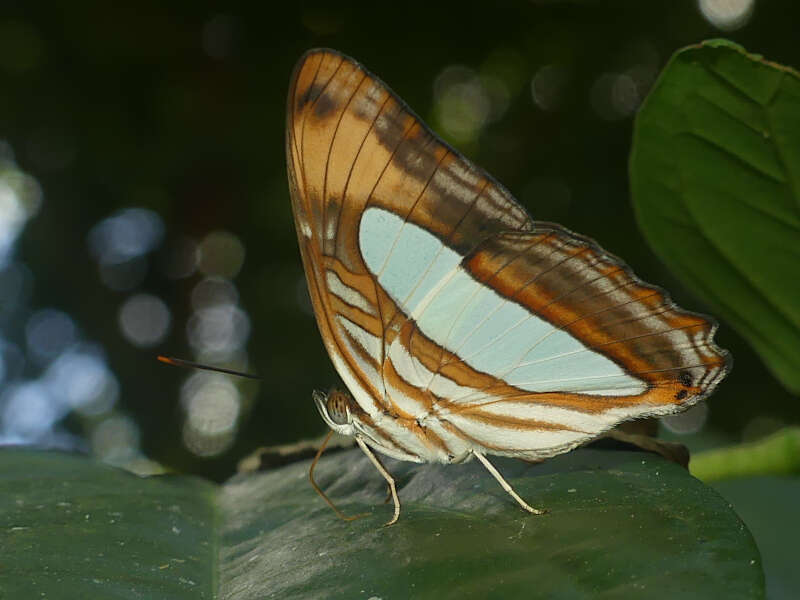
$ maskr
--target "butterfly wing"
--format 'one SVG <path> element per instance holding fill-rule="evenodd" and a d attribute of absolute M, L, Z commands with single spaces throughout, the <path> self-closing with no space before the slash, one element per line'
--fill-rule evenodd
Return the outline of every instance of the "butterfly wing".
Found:
<path fill-rule="evenodd" d="M 410 435 L 403 422 L 382 416 L 397 414 L 384 385 L 385 350 L 405 316 L 365 266 L 360 247 L 359 225 L 367 207 L 383 208 L 420 223 L 427 223 L 450 244 L 464 253 L 489 234 L 506 230 L 532 230 L 533 221 L 504 188 L 436 138 L 388 88 L 352 60 L 333 51 L 317 50 L 307 53 L 298 63 L 290 85 L 287 115 L 287 160 L 294 217 L 311 297 L 324 342 L 338 372 L 363 410 L 360 417 L 365 426 L 374 426 L 373 439 L 388 431 L 381 441 L 396 456 L 409 459 L 421 453 L 416 436 Z M 390 254 L 401 257 L 400 248 Z"/>
<path fill-rule="evenodd" d="M 502 186 L 439 139 L 383 83 L 350 58 L 329 50 L 314 50 L 302 57 L 291 81 L 287 115 L 287 153 L 293 208 L 300 246 L 315 312 L 329 355 L 363 412 L 356 416 L 367 438 L 385 453 L 410 460 L 456 460 L 472 451 L 541 458 L 562 452 L 629 418 L 677 412 L 709 394 L 727 371 L 727 355 L 713 344 L 714 325 L 707 319 L 678 309 L 663 291 L 641 282 L 618 260 L 589 240 L 555 225 L 536 223 Z"/>

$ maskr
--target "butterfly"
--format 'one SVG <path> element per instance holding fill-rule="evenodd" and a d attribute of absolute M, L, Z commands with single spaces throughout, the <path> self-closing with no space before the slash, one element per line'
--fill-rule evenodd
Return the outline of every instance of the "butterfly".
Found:
<path fill-rule="evenodd" d="M 589 441 L 625 420 L 678 413 L 708 396 L 731 368 L 729 355 L 712 341 L 717 325 L 709 318 L 678 308 L 663 290 L 640 281 L 624 263 L 591 240 L 552 223 L 536 222 L 498 181 L 441 140 L 379 79 L 354 60 L 332 49 L 313 49 L 300 58 L 291 79 L 288 97 L 286 144 L 289 186 L 299 245 L 313 308 L 325 347 L 347 390 L 312 395 L 319 412 L 331 430 L 352 437 L 386 479 L 395 507 L 389 525 L 399 518 L 400 505 L 394 481 L 373 451 L 402 461 L 452 463 L 478 459 L 525 511 L 539 513 L 519 496 L 487 459 L 487 454 L 539 460 L 563 453 Z"/>

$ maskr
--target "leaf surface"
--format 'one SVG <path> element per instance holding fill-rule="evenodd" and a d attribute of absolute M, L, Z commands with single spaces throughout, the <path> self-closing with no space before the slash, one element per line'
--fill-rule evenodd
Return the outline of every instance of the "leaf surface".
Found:
<path fill-rule="evenodd" d="M 640 226 L 651 245 L 667 265 L 749 341 L 775 375 L 793 392 L 800 391 L 800 286 L 800 82 L 797 72 L 754 56 L 728 41 L 716 40 L 676 52 L 645 101 L 636 120 L 630 166 L 631 190 Z"/>
<path fill-rule="evenodd" d="M 492 461 L 527 501 L 550 512 L 540 517 L 525 514 L 477 462 L 455 466 L 419 465 L 385 461 L 397 480 L 403 508 L 400 521 L 392 527 L 382 527 L 391 514 L 383 479 L 356 449 L 326 456 L 318 468 L 319 481 L 345 513 L 373 512 L 370 516 L 351 522 L 340 521 L 307 484 L 308 461 L 265 473 L 240 475 L 223 486 L 180 476 L 140 478 L 75 455 L 17 450 L 0 451 L 0 528 L 4 539 L 0 551 L 0 596 L 62 598 L 366 598 L 625 598 L 640 594 L 652 598 L 763 598 L 763 576 L 757 549 L 746 527 L 717 493 L 690 476 L 684 469 L 657 456 L 640 452 L 582 449 L 537 465 L 502 458 Z"/>

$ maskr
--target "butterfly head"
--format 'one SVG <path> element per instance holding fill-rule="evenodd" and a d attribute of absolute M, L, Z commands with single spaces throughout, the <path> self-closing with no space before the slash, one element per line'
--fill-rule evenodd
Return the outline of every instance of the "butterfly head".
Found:
<path fill-rule="evenodd" d="M 337 388 L 333 388 L 327 394 L 323 392 L 315 390 L 312 395 L 314 401 L 323 419 L 330 428 L 343 435 L 354 435 L 355 431 L 353 423 L 353 416 L 351 410 L 352 398 L 348 393 Z"/>

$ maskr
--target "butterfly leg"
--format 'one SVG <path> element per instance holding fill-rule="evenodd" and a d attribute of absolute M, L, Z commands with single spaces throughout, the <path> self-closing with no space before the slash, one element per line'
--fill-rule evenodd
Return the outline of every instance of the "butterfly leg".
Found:
<path fill-rule="evenodd" d="M 371 513 L 365 513 L 349 516 L 343 514 L 333 503 L 317 484 L 314 478 L 314 470 L 331 437 L 333 432 L 331 430 L 323 441 L 311 465 L 308 473 L 310 482 L 313 488 L 328 505 L 332 508 L 339 518 L 346 521 L 351 521 L 366 516 Z"/>
<path fill-rule="evenodd" d="M 399 518 L 400 510 L 400 504 L 396 489 L 394 480 L 379 460 L 359 436 L 356 436 L 356 441 L 362 450 L 386 480 L 389 486 L 390 493 L 394 503 L 394 516 L 384 526 L 388 526 L 396 523 Z"/>
<path fill-rule="evenodd" d="M 493 476 L 507 493 L 512 496 L 523 509 L 532 514 L 540 515 L 545 513 L 545 510 L 536 509 L 527 504 L 514 490 L 483 454 L 475 452 L 475 456 Z"/>

